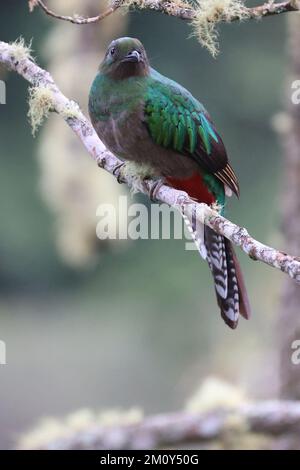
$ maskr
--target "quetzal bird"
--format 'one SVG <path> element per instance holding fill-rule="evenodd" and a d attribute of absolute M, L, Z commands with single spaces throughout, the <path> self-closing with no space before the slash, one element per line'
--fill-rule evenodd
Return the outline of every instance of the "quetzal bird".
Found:
<path fill-rule="evenodd" d="M 224 208 L 225 196 L 231 193 L 239 194 L 239 186 L 236 175 L 229 163 L 223 142 L 203 105 L 178 83 L 160 74 L 150 67 L 145 49 L 139 40 L 125 37 L 113 41 L 108 48 L 91 87 L 89 98 L 89 111 L 92 123 L 97 133 L 109 150 L 126 162 L 131 162 L 145 174 L 145 168 L 148 177 L 162 177 L 170 187 L 185 191 L 192 199 L 209 204 L 215 203 Z M 249 301 L 240 267 L 230 241 L 206 226 L 201 234 L 204 256 L 207 260 L 213 276 L 218 304 L 225 323 L 232 328 L 236 328 L 240 314 L 248 319 L 250 312 Z"/>

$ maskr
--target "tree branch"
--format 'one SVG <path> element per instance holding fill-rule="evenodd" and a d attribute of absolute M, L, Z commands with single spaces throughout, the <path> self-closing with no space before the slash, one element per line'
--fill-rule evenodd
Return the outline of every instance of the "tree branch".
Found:
<path fill-rule="evenodd" d="M 106 17 L 110 15 L 121 6 L 116 2 L 110 6 L 107 10 L 94 17 L 88 17 L 86 18 L 78 15 L 70 16 L 66 16 L 57 14 L 47 7 L 42 0 L 29 0 L 29 6 L 31 12 L 35 6 L 39 6 L 47 15 L 57 19 L 70 22 L 74 24 L 80 24 L 78 25 L 86 24 L 90 24 L 99 22 Z"/>
<path fill-rule="evenodd" d="M 85 18 L 81 16 L 66 16 L 57 14 L 49 9 L 42 0 L 29 0 L 31 12 L 35 6 L 38 6 L 48 15 L 58 19 L 81 25 L 99 22 L 106 17 L 110 15 L 117 10 L 128 6 L 134 9 L 146 9 L 156 11 L 188 21 L 194 20 L 197 16 L 197 9 L 184 2 L 180 3 L 175 1 L 153 0 L 144 0 L 141 2 L 138 0 L 127 1 L 121 0 L 112 0 L 109 8 L 104 12 L 94 17 Z M 299 10 L 299 6 L 296 0 L 291 0 L 278 3 L 267 2 L 259 6 L 249 8 L 245 7 L 245 12 L 247 19 L 258 19 L 266 17 Z M 230 17 L 230 22 L 237 21 L 241 19 L 239 15 Z M 229 20 L 221 17 L 219 21 L 227 21 Z"/>
<path fill-rule="evenodd" d="M 221 3 L 220 0 L 196 0 L 192 3 L 183 0 L 110 0 L 110 6 L 105 12 L 95 17 L 85 18 L 77 15 L 73 16 L 65 16 L 59 15 L 49 9 L 42 0 L 29 0 L 30 12 L 38 5 L 47 14 L 55 18 L 71 22 L 77 24 L 89 24 L 98 22 L 111 14 L 119 8 L 152 10 L 189 21 L 193 29 L 192 35 L 196 36 L 201 45 L 206 48 L 215 57 L 218 52 L 218 32 L 215 27 L 222 22 L 230 23 L 234 21 L 242 21 L 250 19 L 260 19 L 268 16 L 272 16 L 287 12 L 296 11 L 300 10 L 300 0 L 289 0 L 279 3 L 275 3 L 271 0 L 259 6 L 249 8 L 244 5 L 244 0 L 225 0 Z"/>
<path fill-rule="evenodd" d="M 30 51 L 21 43 L 8 44 L 0 41 L 0 63 L 22 76 L 33 86 L 33 90 L 39 92 L 41 101 L 47 105 L 46 113 L 50 110 L 54 111 L 61 115 L 66 122 L 81 141 L 92 158 L 99 166 L 114 175 L 117 164 L 121 163 L 119 159 L 108 151 L 97 135 L 90 122 L 81 111 L 76 103 L 68 99 L 59 89 L 48 72 L 39 67 L 30 57 Z M 246 229 L 236 225 L 220 215 L 211 207 L 196 202 L 189 198 L 187 194 L 164 185 L 157 190 L 156 196 L 158 200 L 176 208 L 191 221 L 196 211 L 196 219 L 209 226 L 218 233 L 231 240 L 234 245 L 238 246 L 253 259 L 261 261 L 288 274 L 300 284 L 300 258 L 291 256 L 261 243 L 250 236 Z M 138 180 L 136 176 L 126 176 L 125 182 L 131 188 L 137 189 L 144 194 L 150 195 L 153 182 L 149 180 L 145 181 Z"/>
<path fill-rule="evenodd" d="M 93 425 L 81 431 L 68 431 L 65 436 L 61 436 L 44 444 L 40 445 L 39 449 L 61 449 L 72 450 L 81 449 L 86 450 L 119 449 L 117 450 L 171 448 L 169 447 L 183 448 L 182 446 L 194 443 L 199 448 L 215 443 L 220 448 L 242 446 L 249 442 L 251 435 L 256 437 L 255 448 L 269 448 L 273 449 L 292 448 L 299 448 L 300 424 L 300 402 L 266 401 L 262 402 L 244 404 L 234 408 L 216 409 L 200 413 L 180 412 L 158 415 L 147 417 L 139 422 L 133 423 L 107 426 L 103 425 Z"/>

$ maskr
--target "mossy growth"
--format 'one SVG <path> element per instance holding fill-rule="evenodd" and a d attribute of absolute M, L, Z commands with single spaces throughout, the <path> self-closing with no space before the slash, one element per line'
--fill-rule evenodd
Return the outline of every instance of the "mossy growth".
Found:
<path fill-rule="evenodd" d="M 241 0 L 199 0 L 199 2 L 195 9 L 196 15 L 192 22 L 194 32 L 193 33 L 198 39 L 202 46 L 206 47 L 214 57 L 218 54 L 219 49 L 218 40 L 218 32 L 216 29 L 216 25 L 220 22 L 230 22 L 234 19 L 237 19 L 241 21 L 249 17 L 249 12 Z"/>
<path fill-rule="evenodd" d="M 21 37 L 17 39 L 17 40 L 10 44 L 10 52 L 13 59 L 15 61 L 19 62 L 26 59 L 33 60 L 31 45 L 31 41 L 27 46 L 24 39 L 24 38 Z"/>
<path fill-rule="evenodd" d="M 31 124 L 33 137 L 35 135 L 37 130 L 43 123 L 44 119 L 48 117 L 50 112 L 54 110 L 55 108 L 53 97 L 53 92 L 50 87 L 33 87 L 29 89 L 29 98 L 28 102 L 29 104 L 28 117 Z"/>

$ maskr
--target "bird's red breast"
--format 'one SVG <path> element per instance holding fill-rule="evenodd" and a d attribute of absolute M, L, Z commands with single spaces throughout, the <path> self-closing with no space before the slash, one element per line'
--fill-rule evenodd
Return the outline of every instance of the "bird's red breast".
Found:
<path fill-rule="evenodd" d="M 170 177 L 166 178 L 167 183 L 172 187 L 178 190 L 184 191 L 192 198 L 199 202 L 203 202 L 209 205 L 215 202 L 215 198 L 211 192 L 208 189 L 200 173 L 194 173 L 190 178 L 181 179 Z"/>

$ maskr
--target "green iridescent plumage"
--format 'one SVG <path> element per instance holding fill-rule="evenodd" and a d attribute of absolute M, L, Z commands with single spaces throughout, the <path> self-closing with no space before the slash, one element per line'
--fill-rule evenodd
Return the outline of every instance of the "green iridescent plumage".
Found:
<path fill-rule="evenodd" d="M 208 155 L 212 152 L 212 141 L 218 142 L 218 138 L 212 126 L 205 115 L 205 110 L 201 104 L 188 92 L 179 85 L 171 80 L 164 77 L 151 68 L 150 76 L 146 79 L 147 85 L 145 92 L 145 107 L 146 121 L 149 127 L 150 134 L 157 144 L 169 147 L 180 152 L 185 150 L 194 153 L 199 136 L 205 150 Z"/>

